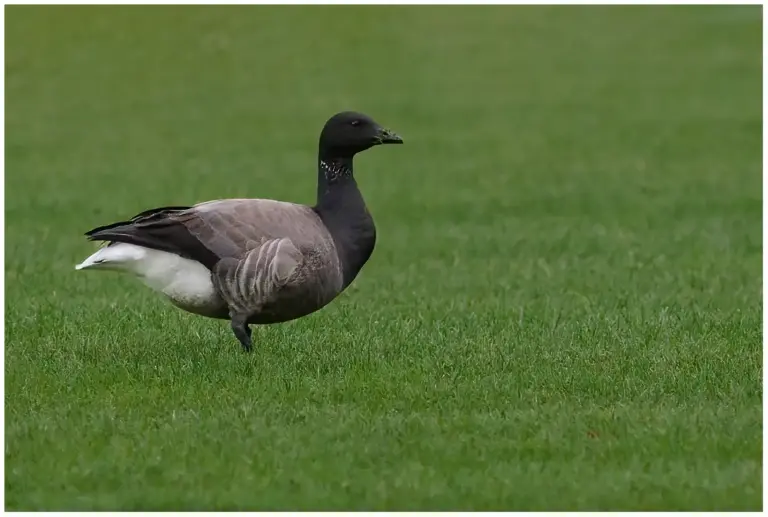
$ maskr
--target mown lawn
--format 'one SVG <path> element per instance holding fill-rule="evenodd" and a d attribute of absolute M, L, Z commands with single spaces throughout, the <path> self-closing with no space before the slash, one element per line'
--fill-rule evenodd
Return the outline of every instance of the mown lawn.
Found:
<path fill-rule="evenodd" d="M 761 7 L 11 7 L 6 8 L 5 279 L 5 505 L 8 510 L 260 509 L 757 510 L 762 508 L 761 151 Z M 178 311 L 131 278 L 72 268 L 94 249 L 81 232 L 155 206 L 185 204 L 222 197 L 265 197 L 313 203 L 317 133 L 327 117 L 345 108 L 365 111 L 404 136 L 405 146 L 376 149 L 358 157 L 356 173 L 378 228 L 377 250 L 354 285 L 331 306 L 305 319 L 255 330 L 256 353 L 244 356 L 225 322 L 203 319 Z"/>

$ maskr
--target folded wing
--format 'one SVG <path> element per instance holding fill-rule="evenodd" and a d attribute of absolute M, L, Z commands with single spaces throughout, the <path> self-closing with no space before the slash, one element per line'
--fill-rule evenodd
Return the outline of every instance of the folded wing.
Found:
<path fill-rule="evenodd" d="M 164 207 L 145 211 L 129 220 L 93 229 L 85 234 L 92 240 L 115 242 L 125 242 L 172 253 L 198 261 L 211 270 L 222 258 L 245 260 L 251 251 L 274 239 L 287 239 L 296 250 L 303 248 L 326 249 L 333 246 L 330 236 L 317 215 L 311 208 L 297 204 L 261 199 L 228 199 L 206 202 L 190 207 Z"/>

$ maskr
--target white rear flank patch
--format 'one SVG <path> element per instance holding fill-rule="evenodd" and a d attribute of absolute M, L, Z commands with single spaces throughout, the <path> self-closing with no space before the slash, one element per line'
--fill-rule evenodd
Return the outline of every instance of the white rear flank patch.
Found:
<path fill-rule="evenodd" d="M 208 307 L 216 304 L 219 299 L 214 289 L 209 270 L 199 262 L 170 253 L 125 243 L 118 243 L 100 249 L 76 267 L 76 269 L 97 269 L 129 272 L 139 277 L 146 285 L 167 296 L 182 307 L 191 309 Z"/>

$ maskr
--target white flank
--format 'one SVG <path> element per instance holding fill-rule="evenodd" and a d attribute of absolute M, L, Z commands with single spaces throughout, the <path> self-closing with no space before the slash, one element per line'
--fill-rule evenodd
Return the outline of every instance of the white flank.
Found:
<path fill-rule="evenodd" d="M 164 294 L 180 305 L 191 308 L 202 308 L 214 303 L 217 298 L 210 275 L 210 271 L 200 262 L 184 258 L 174 254 L 127 243 L 119 243 L 102 248 L 74 268 L 79 269 L 97 269 L 128 272 L 137 276 L 147 285 L 153 289 Z"/>

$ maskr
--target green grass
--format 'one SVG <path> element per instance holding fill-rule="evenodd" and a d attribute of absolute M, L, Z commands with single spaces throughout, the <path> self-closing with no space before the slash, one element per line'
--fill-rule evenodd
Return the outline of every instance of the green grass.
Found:
<path fill-rule="evenodd" d="M 7 509 L 292 509 L 729 510 L 762 508 L 761 149 L 761 11 L 759 7 L 175 7 L 15 7 L 6 8 L 5 501 Z M 73 266 L 94 250 L 81 232 L 154 206 L 246 195 L 312 203 L 317 133 L 328 115 L 343 109 L 361 109 L 404 136 L 406 146 L 374 149 L 357 159 L 357 177 L 378 226 L 377 250 L 353 286 L 329 307 L 300 321 L 255 329 L 256 353 L 244 356 L 225 322 L 202 319 L 176 310 L 133 279 L 110 273 L 75 272 Z"/>

